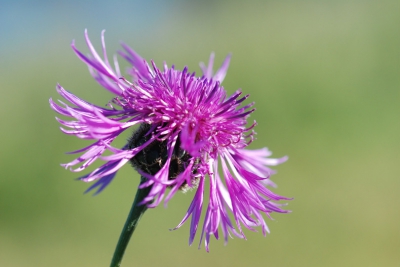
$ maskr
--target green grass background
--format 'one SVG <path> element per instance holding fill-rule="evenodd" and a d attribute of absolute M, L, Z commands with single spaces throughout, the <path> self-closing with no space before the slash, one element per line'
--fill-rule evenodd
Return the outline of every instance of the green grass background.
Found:
<path fill-rule="evenodd" d="M 0 28 L 1 151 L 0 208 L 0 266 L 108 266 L 120 232 L 135 193 L 139 177 L 130 167 L 125 166 L 111 185 L 97 197 L 82 194 L 88 185 L 74 180 L 78 175 L 64 170 L 59 164 L 71 161 L 74 157 L 63 153 L 82 147 L 86 142 L 61 133 L 48 102 L 49 97 L 58 98 L 55 88 L 57 82 L 80 97 L 100 105 L 106 104 L 112 96 L 92 80 L 85 65 L 76 58 L 69 46 L 72 39 L 76 39 L 77 47 L 87 53 L 82 31 L 87 27 L 93 43 L 100 48 L 100 31 L 105 28 L 109 54 L 117 50 L 119 40 L 123 40 L 148 59 L 154 59 L 159 66 L 164 60 L 181 68 L 186 65 L 193 71 L 199 72 L 198 61 L 207 61 L 211 51 L 216 51 L 216 63 L 220 64 L 227 53 L 233 53 L 230 70 L 223 84 L 229 93 L 241 87 L 258 109 L 250 118 L 257 120 L 257 139 L 251 147 L 269 147 L 276 157 L 289 155 L 289 162 L 277 167 L 278 173 L 272 179 L 278 184 L 277 193 L 295 198 L 287 207 L 293 211 L 290 215 L 274 215 L 275 221 L 267 221 L 272 233 L 264 238 L 261 233 L 246 232 L 248 240 L 231 239 L 226 247 L 221 240 L 212 239 L 209 253 L 197 249 L 198 237 L 192 247 L 187 246 L 189 224 L 176 231 L 168 231 L 180 221 L 191 201 L 194 193 L 178 194 L 165 209 L 162 205 L 145 214 L 129 246 L 122 266 L 400 266 L 400 182 L 399 178 L 400 120 L 400 1 L 329 1 L 156 1 L 144 10 L 139 2 L 94 2 L 85 5 L 78 2 L 51 4 L 40 2 L 34 9 L 27 1 L 15 6 L 3 0 L 2 22 Z"/>

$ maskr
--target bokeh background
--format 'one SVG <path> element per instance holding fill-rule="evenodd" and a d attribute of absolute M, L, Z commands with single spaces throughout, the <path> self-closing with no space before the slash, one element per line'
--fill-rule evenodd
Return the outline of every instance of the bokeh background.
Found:
<path fill-rule="evenodd" d="M 119 41 L 123 40 L 147 59 L 154 59 L 158 65 L 164 61 L 199 72 L 198 62 L 207 61 L 211 51 L 216 51 L 216 65 L 221 63 L 227 53 L 233 53 L 230 70 L 223 84 L 230 93 L 240 87 L 255 100 L 257 110 L 251 117 L 259 122 L 253 148 L 268 146 L 277 158 L 288 154 L 289 162 L 277 167 L 278 173 L 272 178 L 279 186 L 275 192 L 296 198 L 287 207 L 293 211 L 290 215 L 274 215 L 275 220 L 267 222 L 272 232 L 264 238 L 261 233 L 246 232 L 248 240 L 232 239 L 225 247 L 222 240 L 211 240 L 211 253 L 197 249 L 198 237 L 192 247 L 188 246 L 188 224 L 176 231 L 168 231 L 181 220 L 193 196 L 193 192 L 175 197 L 166 208 L 160 206 L 147 212 L 141 222 L 126 253 L 122 266 L 400 266 L 400 183 L 399 179 L 400 121 L 400 1 L 328 1 L 83 1 L 4 1 L 0 2 L 0 41 L 1 139 L 0 162 L 1 166 L 0 193 L 0 266 L 108 266 L 119 235 L 136 190 L 139 177 L 129 166 L 125 166 L 111 185 L 97 197 L 82 194 L 88 185 L 73 180 L 78 176 L 58 166 L 74 158 L 64 152 L 81 148 L 85 142 L 60 132 L 48 103 L 49 97 L 58 98 L 55 88 L 56 82 L 84 99 L 100 105 L 105 105 L 112 96 L 92 80 L 85 65 L 73 53 L 70 47 L 71 40 L 75 39 L 79 49 L 87 53 L 83 32 L 86 27 L 94 44 L 100 48 L 100 31 L 106 28 L 106 41 L 109 54 L 119 49 Z"/>

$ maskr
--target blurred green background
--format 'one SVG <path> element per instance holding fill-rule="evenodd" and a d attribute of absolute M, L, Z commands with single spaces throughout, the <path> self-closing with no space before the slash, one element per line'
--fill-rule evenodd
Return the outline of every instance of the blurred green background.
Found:
<path fill-rule="evenodd" d="M 109 54 L 119 49 L 119 41 L 123 40 L 148 60 L 153 58 L 159 66 L 163 61 L 200 73 L 198 63 L 207 60 L 211 51 L 216 51 L 216 65 L 220 64 L 227 53 L 233 53 L 230 70 L 223 84 L 230 93 L 241 87 L 256 104 L 257 111 L 250 117 L 257 120 L 257 139 L 251 147 L 268 146 L 277 158 L 288 154 L 290 160 L 276 169 L 280 172 L 272 178 L 278 184 L 277 193 L 295 198 L 287 207 L 293 211 L 290 215 L 274 215 L 275 221 L 267 221 L 272 233 L 265 237 L 260 233 L 246 232 L 248 240 L 232 239 L 225 248 L 222 240 L 211 239 L 210 253 L 197 249 L 198 237 L 192 247 L 187 246 L 189 224 L 174 232 L 168 231 L 179 222 L 189 206 L 194 193 L 178 194 L 165 209 L 162 205 L 145 214 L 125 255 L 124 266 L 400 266 L 400 183 L 399 179 L 400 123 L 400 1 L 210 1 L 71 1 L 65 2 L 35 1 L 34 5 L 28 1 L 0 1 L 0 34 L 1 146 L 0 159 L 2 174 L 0 181 L 0 266 L 108 266 L 138 183 L 138 176 L 128 165 L 122 169 L 113 183 L 101 194 L 95 197 L 82 194 L 88 185 L 74 180 L 78 175 L 62 169 L 59 164 L 71 161 L 73 156 L 63 154 L 82 147 L 87 142 L 61 134 L 47 101 L 51 97 L 58 99 L 55 87 L 57 82 L 80 97 L 100 105 L 106 104 L 112 96 L 90 78 L 86 67 L 73 53 L 69 45 L 74 38 L 79 49 L 87 53 L 83 32 L 86 27 L 94 44 L 100 48 L 100 30 L 106 29 L 106 41 Z"/>

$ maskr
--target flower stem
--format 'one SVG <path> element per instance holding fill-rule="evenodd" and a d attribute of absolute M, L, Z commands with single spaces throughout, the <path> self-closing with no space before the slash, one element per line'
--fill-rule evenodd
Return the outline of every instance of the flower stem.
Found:
<path fill-rule="evenodd" d="M 128 245 L 130 239 L 140 219 L 144 213 L 147 209 L 147 204 L 142 205 L 138 205 L 149 193 L 151 189 L 151 186 L 142 189 L 138 188 L 135 198 L 128 216 L 126 220 L 125 224 L 119 238 L 111 263 L 110 267 L 120 267 L 121 263 L 124 253 Z M 140 184 L 141 184 L 148 180 L 142 176 Z"/>

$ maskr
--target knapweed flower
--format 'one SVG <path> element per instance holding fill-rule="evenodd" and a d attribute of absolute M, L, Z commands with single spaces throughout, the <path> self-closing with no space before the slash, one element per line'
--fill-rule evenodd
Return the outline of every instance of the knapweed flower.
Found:
<path fill-rule="evenodd" d="M 260 225 L 264 235 L 269 231 L 263 216 L 269 217 L 272 212 L 287 213 L 277 201 L 290 199 L 274 193 L 267 188 L 275 184 L 268 178 L 275 172 L 268 167 L 285 162 L 287 157 L 278 159 L 270 158 L 271 152 L 266 148 L 254 150 L 245 149 L 254 139 L 254 128 L 257 123 L 247 124 L 247 119 L 254 110 L 253 103 L 242 105 L 249 95 L 242 96 L 241 89 L 229 96 L 221 85 L 226 74 L 230 60 L 230 54 L 226 57 L 221 67 L 214 73 L 213 68 L 214 54 L 211 55 L 208 65 L 201 64 L 203 76 L 197 77 L 186 68 L 178 70 L 165 64 L 161 70 L 153 61 L 149 64 L 127 45 L 122 43 L 123 51 L 119 51 L 119 55 L 132 65 L 128 71 L 129 79 L 121 75 L 116 55 L 111 65 L 107 57 L 103 30 L 102 35 L 102 58 L 95 50 L 85 30 L 85 39 L 90 52 L 88 56 L 79 51 L 73 42 L 71 46 L 78 57 L 87 64 L 92 77 L 115 97 L 104 107 L 88 103 L 57 84 L 57 92 L 71 104 L 61 102 L 57 103 L 50 99 L 50 105 L 56 112 L 73 120 L 56 119 L 66 128 L 60 128 L 64 133 L 84 139 L 94 140 L 93 144 L 70 153 L 83 153 L 79 157 L 63 166 L 77 172 L 84 170 L 96 160 L 104 160 L 105 164 L 79 179 L 85 182 L 95 182 L 87 191 L 97 188 L 97 192 L 102 191 L 113 179 L 117 171 L 129 161 L 146 181 L 139 188 L 152 187 L 142 203 L 155 208 L 162 200 L 166 203 L 180 190 L 195 189 L 194 197 L 184 217 L 175 229 L 179 228 L 191 216 L 189 243 L 193 242 L 202 212 L 206 180 L 209 180 L 209 197 L 201 233 L 200 244 L 204 238 L 207 252 L 211 235 L 218 239 L 220 230 L 226 242 L 229 236 L 245 237 L 242 226 L 251 230 Z M 122 150 L 112 146 L 112 142 L 123 132 L 129 129 L 136 129 Z M 106 150 L 112 153 L 105 157 Z"/>

